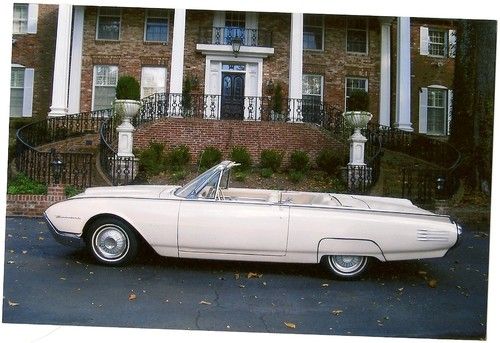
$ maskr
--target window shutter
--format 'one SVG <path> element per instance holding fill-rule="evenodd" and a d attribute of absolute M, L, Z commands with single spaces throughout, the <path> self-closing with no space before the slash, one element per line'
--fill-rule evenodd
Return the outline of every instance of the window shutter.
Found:
<path fill-rule="evenodd" d="M 428 55 L 429 53 L 429 35 L 428 33 L 429 31 L 427 27 L 420 27 L 420 54 L 423 55 Z"/>
<path fill-rule="evenodd" d="M 427 113 L 428 93 L 428 89 L 424 87 L 420 89 L 419 98 L 419 132 L 422 133 L 427 133 Z"/>
<path fill-rule="evenodd" d="M 34 69 L 30 68 L 26 68 L 24 72 L 24 81 L 23 104 L 23 108 L 22 117 L 31 117 L 32 115 L 33 92 L 34 74 Z"/>
<path fill-rule="evenodd" d="M 448 56 L 451 58 L 455 58 L 456 52 L 456 30 L 449 30 L 448 35 Z"/>
<path fill-rule="evenodd" d="M 37 29 L 38 11 L 38 4 L 29 4 L 28 7 L 28 14 L 27 33 L 33 34 L 37 33 Z"/>
<path fill-rule="evenodd" d="M 453 100 L 453 90 L 448 90 L 448 106 L 447 111 L 448 109 L 447 116 L 447 129 L 446 131 L 447 135 L 450 135 L 450 126 L 453 113 L 453 108 L 452 104 Z"/>

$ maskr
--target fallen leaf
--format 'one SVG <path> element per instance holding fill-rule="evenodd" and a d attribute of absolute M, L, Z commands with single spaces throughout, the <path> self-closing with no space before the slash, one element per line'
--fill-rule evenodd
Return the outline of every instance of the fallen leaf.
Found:
<path fill-rule="evenodd" d="M 334 315 L 338 316 L 339 315 L 343 313 L 343 310 L 333 310 L 331 313 Z"/>
<path fill-rule="evenodd" d="M 203 300 L 202 301 L 201 300 L 199 304 L 207 305 L 211 305 L 211 303 L 207 301 Z"/>
<path fill-rule="evenodd" d="M 60 281 L 61 280 L 65 281 L 67 279 L 63 277 L 60 277 Z"/>
<path fill-rule="evenodd" d="M 264 275 L 262 274 L 251 272 L 250 271 L 247 275 L 247 277 L 248 279 L 253 278 L 260 278 Z"/>
<path fill-rule="evenodd" d="M 19 303 L 13 302 L 9 300 L 8 301 L 8 305 L 12 307 L 17 306 L 19 306 Z"/>
<path fill-rule="evenodd" d="M 40 240 L 44 240 L 44 237 L 39 236 L 38 240 L 39 239 Z"/>
<path fill-rule="evenodd" d="M 262 282 L 262 283 L 265 287 L 267 284 L 266 282 Z"/>
<path fill-rule="evenodd" d="M 6 264 L 15 264 L 15 261 L 10 260 L 6 262 L 8 263 Z"/>
<path fill-rule="evenodd" d="M 11 253 L 14 253 L 16 251 L 12 250 L 8 250 L 10 254 Z"/>
<path fill-rule="evenodd" d="M 285 326 L 286 326 L 291 329 L 295 329 L 296 328 L 296 324 L 289 322 L 284 322 Z"/>
<path fill-rule="evenodd" d="M 130 293 L 128 297 L 128 300 L 131 301 L 136 299 L 137 298 L 136 294 L 132 293 Z"/>
<path fill-rule="evenodd" d="M 241 288 L 245 288 L 245 285 L 240 284 L 238 287 Z"/>
<path fill-rule="evenodd" d="M 27 250 L 23 250 L 22 253 L 22 254 L 26 254 L 27 252 Z"/>
<path fill-rule="evenodd" d="M 427 275 L 427 272 L 425 271 L 419 271 L 418 274 L 421 275 Z"/>
<path fill-rule="evenodd" d="M 236 280 L 238 280 L 240 276 L 239 277 L 239 273 L 235 273 L 234 275 Z"/>
<path fill-rule="evenodd" d="M 434 288 L 437 286 L 437 280 L 433 279 L 431 279 L 430 281 L 429 279 L 428 285 L 429 287 Z"/>
<path fill-rule="evenodd" d="M 404 287 L 402 287 L 397 289 L 399 290 L 397 291 L 402 292 L 404 289 Z"/>
<path fill-rule="evenodd" d="M 322 287 L 329 287 L 329 284 L 327 283 L 325 283 L 320 286 Z"/>

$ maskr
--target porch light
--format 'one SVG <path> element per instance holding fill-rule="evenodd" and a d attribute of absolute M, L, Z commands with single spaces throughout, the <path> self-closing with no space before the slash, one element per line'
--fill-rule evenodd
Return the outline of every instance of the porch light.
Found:
<path fill-rule="evenodd" d="M 241 47 L 242 41 L 240 37 L 234 37 L 232 40 L 232 49 L 235 57 L 237 57 L 237 56 L 239 52 Z"/>
<path fill-rule="evenodd" d="M 53 183 L 55 184 L 59 184 L 61 177 L 64 164 L 64 163 L 59 157 L 56 153 L 55 149 L 53 147 L 50 152 L 51 155 L 53 160 L 51 161 L 51 165 L 53 177 Z"/>

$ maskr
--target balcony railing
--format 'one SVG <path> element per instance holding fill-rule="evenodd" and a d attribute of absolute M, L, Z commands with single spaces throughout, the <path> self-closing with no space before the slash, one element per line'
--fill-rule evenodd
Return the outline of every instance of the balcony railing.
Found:
<path fill-rule="evenodd" d="M 234 39 L 238 37 L 240 39 L 243 46 L 260 47 L 272 47 L 272 32 L 267 30 L 250 29 L 235 27 L 199 27 L 199 37 L 198 42 L 202 44 L 227 45 L 231 45 Z"/>
<path fill-rule="evenodd" d="M 339 133 L 344 127 L 343 119 L 339 109 L 324 102 L 305 99 L 298 99 L 286 98 L 278 100 L 270 96 L 261 96 L 229 97 L 218 95 L 157 93 L 143 99 L 140 113 L 134 120 L 134 126 L 160 118 L 173 117 L 193 117 L 209 119 L 286 122 L 295 122 L 312 123 Z"/>

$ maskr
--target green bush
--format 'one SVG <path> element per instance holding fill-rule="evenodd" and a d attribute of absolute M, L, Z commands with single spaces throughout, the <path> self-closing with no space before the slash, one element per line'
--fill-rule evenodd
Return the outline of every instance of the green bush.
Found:
<path fill-rule="evenodd" d="M 319 169 L 331 175 L 335 175 L 340 172 L 340 168 L 344 162 L 344 154 L 342 153 L 333 151 L 333 149 L 326 148 L 321 150 L 316 159 L 316 164 Z"/>
<path fill-rule="evenodd" d="M 201 153 L 199 161 L 199 166 L 201 170 L 206 170 L 210 168 L 218 163 L 222 160 L 222 152 L 218 149 L 214 147 L 209 146 L 204 149 Z"/>
<path fill-rule="evenodd" d="M 292 182 L 297 183 L 301 181 L 305 178 L 305 174 L 303 171 L 299 170 L 290 170 L 288 177 Z"/>
<path fill-rule="evenodd" d="M 78 194 L 83 193 L 81 192 L 85 191 L 72 185 L 66 185 L 64 189 L 65 195 L 68 199 L 69 198 Z"/>
<path fill-rule="evenodd" d="M 230 159 L 235 162 L 242 164 L 239 166 L 235 168 L 240 171 L 245 171 L 251 168 L 252 164 L 252 162 L 250 154 L 246 148 L 239 146 L 235 146 L 237 147 L 233 147 L 230 153 Z"/>
<path fill-rule="evenodd" d="M 309 170 L 310 166 L 309 158 L 308 154 L 304 151 L 300 150 L 295 150 L 297 151 L 292 152 L 290 156 L 290 169 L 292 170 L 306 172 Z"/>
<path fill-rule="evenodd" d="M 248 175 L 248 172 L 246 171 L 235 171 L 234 175 L 234 179 L 237 181 L 244 182 L 246 179 Z"/>
<path fill-rule="evenodd" d="M 185 179 L 187 175 L 187 173 L 185 169 L 180 169 L 173 172 L 172 172 L 171 176 L 173 181 L 176 182 L 180 181 Z"/>
<path fill-rule="evenodd" d="M 346 106 L 348 111 L 369 111 L 369 96 L 367 92 L 363 90 L 357 89 L 352 91 L 347 100 Z"/>
<path fill-rule="evenodd" d="M 125 76 L 120 76 L 117 82 L 116 91 L 116 97 L 117 99 L 140 100 L 140 85 L 138 81 L 132 76 L 128 75 L 123 75 Z"/>
<path fill-rule="evenodd" d="M 168 166 L 171 170 L 178 171 L 184 168 L 189 164 L 191 157 L 188 146 L 183 145 L 175 147 L 167 153 L 167 160 Z"/>
<path fill-rule="evenodd" d="M 47 194 L 47 186 L 40 182 L 33 180 L 29 178 L 24 174 L 21 173 L 16 175 L 12 180 L 9 180 L 7 187 L 7 194 L 31 194 L 38 195 Z"/>
<path fill-rule="evenodd" d="M 270 178 L 273 174 L 273 170 L 269 168 L 262 168 L 260 171 L 260 173 L 261 177 L 266 178 Z"/>
<path fill-rule="evenodd" d="M 261 152 L 260 159 L 260 165 L 262 169 L 268 168 L 272 170 L 273 172 L 277 172 L 281 166 L 283 157 L 283 154 L 273 149 L 266 149 Z"/>
<path fill-rule="evenodd" d="M 148 147 L 144 150 L 139 152 L 139 167 L 141 172 L 145 173 L 146 177 L 156 175 L 166 170 L 167 162 L 165 151 L 165 145 L 162 143 L 150 142 Z"/>

